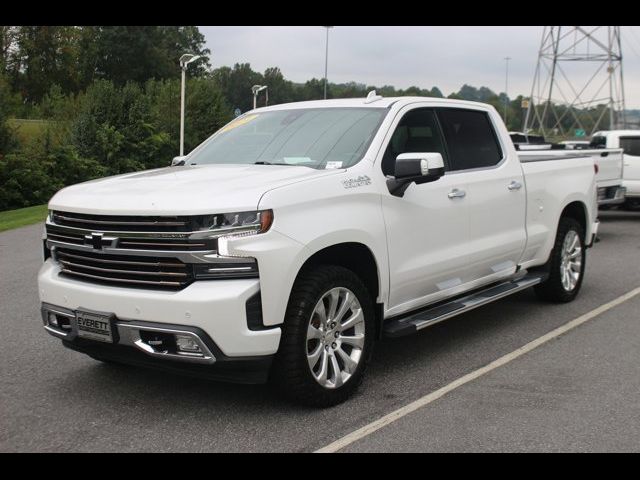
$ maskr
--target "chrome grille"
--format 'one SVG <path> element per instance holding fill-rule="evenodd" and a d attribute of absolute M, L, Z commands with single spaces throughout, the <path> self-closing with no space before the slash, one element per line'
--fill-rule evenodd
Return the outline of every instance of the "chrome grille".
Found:
<path fill-rule="evenodd" d="M 53 211 L 51 216 L 52 222 L 58 225 L 66 226 L 96 231 L 119 231 L 150 232 L 188 232 L 192 231 L 192 217 L 184 216 L 131 216 L 97 215 Z"/>
<path fill-rule="evenodd" d="M 217 251 L 217 239 L 190 239 L 188 235 L 179 235 L 179 238 L 148 236 L 136 236 L 134 232 L 127 232 L 127 234 L 132 236 L 120 237 L 116 232 L 115 236 L 118 237 L 114 248 L 137 250 L 176 251 Z M 70 227 L 47 224 L 46 227 L 47 239 L 53 241 L 76 245 L 93 245 L 90 236 L 92 231 L 84 229 L 77 229 Z M 103 247 L 111 246 L 111 242 L 106 237 L 102 244 Z M 94 230 L 98 233 L 102 230 Z"/>
<path fill-rule="evenodd" d="M 61 274 L 91 282 L 121 286 L 133 287 L 138 286 L 147 288 L 151 287 L 172 290 L 178 290 L 185 287 L 193 281 L 193 272 L 192 267 L 174 258 L 104 254 L 61 248 L 56 248 L 54 255 L 61 267 Z"/>
<path fill-rule="evenodd" d="M 46 222 L 46 247 L 60 268 L 60 275 L 83 281 L 130 288 L 154 288 L 172 290 L 181 290 L 196 280 L 224 278 L 258 278 L 257 262 L 240 258 L 220 257 L 217 253 L 217 238 L 210 238 L 208 229 L 219 220 L 216 215 L 198 215 L 190 217 L 170 216 L 165 217 L 139 216 L 91 215 L 52 211 Z"/>

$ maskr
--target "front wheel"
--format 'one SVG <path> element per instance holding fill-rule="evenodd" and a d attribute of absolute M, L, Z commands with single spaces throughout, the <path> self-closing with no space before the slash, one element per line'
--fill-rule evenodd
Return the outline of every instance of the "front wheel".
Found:
<path fill-rule="evenodd" d="M 577 296 L 582 284 L 586 262 L 585 237 L 584 228 L 573 218 L 566 217 L 561 219 L 558 230 L 554 247 L 546 267 L 549 273 L 549 277 L 546 281 L 535 287 L 536 294 L 543 300 L 558 302 L 570 302 Z"/>
<path fill-rule="evenodd" d="M 342 402 L 352 395 L 361 382 L 372 350 L 375 326 L 374 313 L 371 297 L 361 280 L 350 270 L 336 266 L 321 266 L 302 272 L 294 285 L 282 331 L 280 348 L 274 362 L 272 378 L 283 393 L 291 400 L 311 406 L 328 407 Z"/>

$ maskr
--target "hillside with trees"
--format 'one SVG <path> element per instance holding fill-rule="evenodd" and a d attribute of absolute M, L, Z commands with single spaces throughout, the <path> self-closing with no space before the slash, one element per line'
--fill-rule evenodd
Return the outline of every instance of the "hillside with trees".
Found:
<path fill-rule="evenodd" d="M 323 98 L 323 79 L 314 78 L 300 84 L 287 80 L 277 66 L 261 72 L 254 71 L 248 63 L 211 69 L 204 37 L 195 26 L 0 26 L 0 211 L 46 203 L 53 193 L 64 186 L 93 178 L 168 165 L 178 151 L 180 106 L 180 70 L 177 59 L 185 52 L 201 55 L 200 60 L 189 65 L 185 122 L 185 151 L 189 151 L 233 118 L 236 108 L 243 112 L 252 108 L 251 86 L 268 84 L 270 105 Z M 508 129 L 519 130 L 522 124 L 521 96 L 510 99 L 485 87 L 476 88 L 467 84 L 447 97 L 486 102 L 495 106 L 501 114 L 508 104 Z M 352 82 L 341 84 L 329 83 L 328 98 L 363 97 L 374 88 L 383 96 L 444 96 L 439 87 L 398 89 L 388 85 L 377 86 Z"/>

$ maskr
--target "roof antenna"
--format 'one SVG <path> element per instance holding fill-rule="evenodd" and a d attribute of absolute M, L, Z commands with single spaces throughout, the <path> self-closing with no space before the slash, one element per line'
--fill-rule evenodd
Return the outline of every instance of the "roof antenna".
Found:
<path fill-rule="evenodd" d="M 373 91 L 369 92 L 366 98 L 364 103 L 367 104 L 372 103 L 379 100 L 383 98 L 382 96 L 378 95 L 377 96 L 376 90 L 371 90 Z"/>

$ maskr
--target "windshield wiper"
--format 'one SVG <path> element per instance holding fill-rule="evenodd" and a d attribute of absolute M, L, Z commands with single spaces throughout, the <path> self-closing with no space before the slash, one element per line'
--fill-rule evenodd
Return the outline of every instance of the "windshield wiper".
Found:
<path fill-rule="evenodd" d="M 258 161 L 253 164 L 255 165 L 269 165 L 288 166 L 301 166 L 303 165 L 299 165 L 287 163 L 282 163 L 263 161 Z"/>

